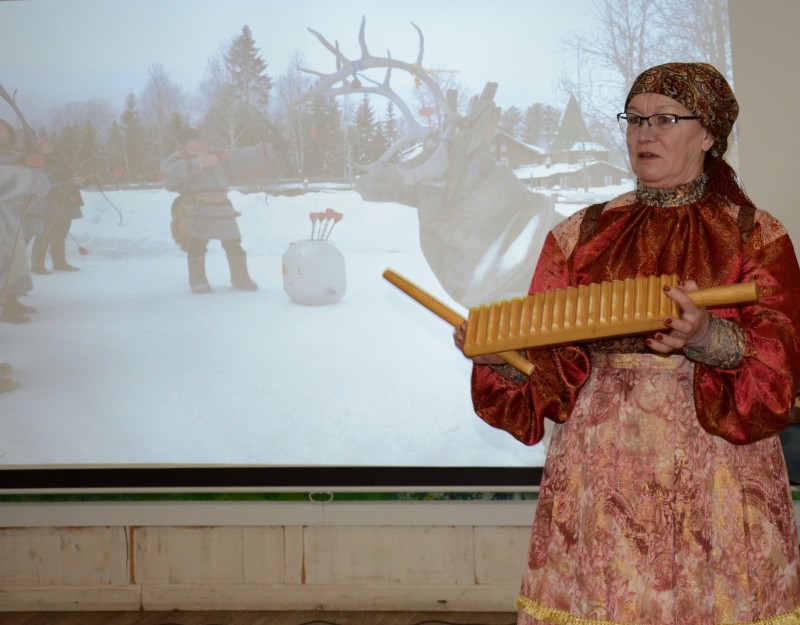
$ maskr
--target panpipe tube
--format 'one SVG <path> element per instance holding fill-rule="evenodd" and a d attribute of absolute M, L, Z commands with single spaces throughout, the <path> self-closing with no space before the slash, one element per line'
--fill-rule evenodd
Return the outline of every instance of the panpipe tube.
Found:
<path fill-rule="evenodd" d="M 647 276 L 545 291 L 517 299 L 519 303 L 498 302 L 470 309 L 467 322 L 467 333 L 463 352 L 470 357 L 506 351 L 580 342 L 612 337 L 638 334 L 665 329 L 664 319 L 669 316 L 677 316 L 681 313 L 678 304 L 664 293 L 664 287 L 678 285 L 678 275 Z M 698 307 L 732 306 L 759 300 L 755 281 L 708 288 L 687 293 Z M 509 315 L 502 314 L 506 309 L 519 315 L 519 319 L 509 320 Z"/>
<path fill-rule="evenodd" d="M 385 279 L 429 310 L 454 327 L 458 327 L 465 321 L 464 317 L 429 293 L 391 269 L 387 268 L 382 275 Z M 505 351 L 496 354 L 510 365 L 519 371 L 529 376 L 533 373 L 534 366 L 522 355 L 515 351 Z M 505 318 L 510 320 L 510 314 Z"/>

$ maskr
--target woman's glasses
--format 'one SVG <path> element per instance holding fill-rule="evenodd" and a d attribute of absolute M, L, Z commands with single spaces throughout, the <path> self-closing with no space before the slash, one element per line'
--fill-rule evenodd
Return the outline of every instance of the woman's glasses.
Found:
<path fill-rule="evenodd" d="M 646 121 L 648 126 L 657 130 L 667 130 L 675 126 L 681 120 L 696 120 L 701 118 L 697 116 L 683 116 L 675 114 L 669 114 L 661 113 L 648 116 L 643 116 L 625 113 L 618 113 L 617 118 L 621 130 L 626 133 L 630 133 L 637 129 L 641 128 Z"/>

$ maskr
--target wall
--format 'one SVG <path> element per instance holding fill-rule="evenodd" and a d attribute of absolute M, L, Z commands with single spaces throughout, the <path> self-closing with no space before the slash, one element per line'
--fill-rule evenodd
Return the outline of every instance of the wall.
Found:
<path fill-rule="evenodd" d="M 739 147 L 739 172 L 748 193 L 757 205 L 773 214 L 784 223 L 797 248 L 800 243 L 800 200 L 795 186 L 800 152 L 800 129 L 797 124 L 797 107 L 800 102 L 800 83 L 797 66 L 798 55 L 796 34 L 800 28 L 800 3 L 795 0 L 729 0 L 730 25 L 734 72 L 734 87 L 741 110 L 737 124 Z"/>
<path fill-rule="evenodd" d="M 513 611 L 525 560 L 534 505 L 532 501 L 476 502 L 296 503 L 217 503 L 7 504 L 0 509 L 0 611 L 39 610 L 313 610 Z"/>

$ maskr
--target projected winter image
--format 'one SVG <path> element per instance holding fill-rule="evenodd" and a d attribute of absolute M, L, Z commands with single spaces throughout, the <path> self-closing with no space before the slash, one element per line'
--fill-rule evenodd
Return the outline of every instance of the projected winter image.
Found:
<path fill-rule="evenodd" d="M 294 2 L 289 16 L 275 1 L 44 1 L 0 3 L 0 20 L 4 58 L 16 59 L 0 75 L 5 97 L 0 106 L 0 262 L 3 312 L 0 338 L 0 463 L 7 468 L 35 466 L 260 466 L 535 467 L 544 464 L 544 443 L 528 448 L 476 418 L 470 400 L 471 363 L 453 346 L 452 326 L 383 278 L 389 267 L 464 317 L 469 308 L 525 294 L 548 229 L 575 211 L 634 188 L 617 119 L 627 87 L 644 66 L 674 60 L 707 60 L 731 76 L 728 38 L 710 40 L 705 34 L 728 30 L 725 2 L 516 1 Z M 20 56 L 27 26 L 40 33 L 40 46 Z M 645 20 L 650 26 L 644 41 L 624 29 Z"/>

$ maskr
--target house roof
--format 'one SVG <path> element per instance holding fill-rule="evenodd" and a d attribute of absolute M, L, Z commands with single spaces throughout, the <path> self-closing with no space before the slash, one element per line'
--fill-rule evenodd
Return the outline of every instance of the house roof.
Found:
<path fill-rule="evenodd" d="M 628 170 L 601 160 L 592 159 L 583 162 L 575 163 L 554 163 L 550 165 L 527 165 L 514 169 L 513 172 L 519 179 L 539 179 L 551 177 L 557 175 L 562 175 L 575 173 L 585 169 L 602 165 L 617 170 L 624 176 L 629 174 Z"/>
<path fill-rule="evenodd" d="M 590 141 L 585 141 L 581 142 L 577 142 L 571 145 L 568 149 L 560 150 L 553 150 L 552 152 L 566 153 L 571 152 L 602 152 L 609 153 L 610 151 L 606 146 Z"/>
<path fill-rule="evenodd" d="M 545 155 L 547 151 L 537 146 L 523 142 L 516 138 L 504 132 L 500 131 L 496 134 L 496 139 L 502 139 L 508 142 L 522 147 L 526 149 L 539 155 Z"/>
<path fill-rule="evenodd" d="M 576 147 L 581 145 L 592 144 L 591 137 L 590 137 L 578 103 L 574 95 L 570 95 L 570 97 L 562 119 L 556 139 L 553 144 L 550 152 L 564 152 L 580 150 L 592 149 L 594 148 Z"/>

